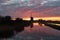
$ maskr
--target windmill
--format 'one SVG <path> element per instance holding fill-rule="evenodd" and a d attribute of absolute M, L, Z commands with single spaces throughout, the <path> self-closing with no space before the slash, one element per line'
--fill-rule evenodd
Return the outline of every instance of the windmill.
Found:
<path fill-rule="evenodd" d="M 30 16 L 31 28 L 33 27 L 33 21 L 34 21 L 32 16 L 32 12 Z"/>

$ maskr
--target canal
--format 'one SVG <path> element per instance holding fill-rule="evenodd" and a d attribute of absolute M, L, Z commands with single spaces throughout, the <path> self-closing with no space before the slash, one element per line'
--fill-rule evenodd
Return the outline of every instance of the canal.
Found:
<path fill-rule="evenodd" d="M 13 37 L 5 39 L 0 39 L 1 40 L 60 40 L 60 31 L 49 27 L 44 25 L 44 24 L 33 23 L 33 26 L 35 27 L 31 28 L 30 29 L 30 25 L 29 27 L 25 27 L 24 29 L 25 30 L 21 32 L 17 32 L 17 35 L 15 32 L 15 35 Z"/>

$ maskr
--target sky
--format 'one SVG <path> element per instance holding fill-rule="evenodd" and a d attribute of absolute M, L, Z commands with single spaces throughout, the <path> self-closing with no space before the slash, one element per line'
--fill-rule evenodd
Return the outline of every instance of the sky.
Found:
<path fill-rule="evenodd" d="M 9 15 L 10 16 L 14 18 L 15 17 L 30 17 L 32 12 L 32 16 L 35 17 L 60 17 L 60 0 L 0 0 L 0 15 L 5 16 Z"/>

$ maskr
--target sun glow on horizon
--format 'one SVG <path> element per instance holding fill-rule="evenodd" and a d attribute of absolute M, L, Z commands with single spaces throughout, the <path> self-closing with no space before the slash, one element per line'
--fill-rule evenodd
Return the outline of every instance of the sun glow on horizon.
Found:
<path fill-rule="evenodd" d="M 38 19 L 47 20 L 51 20 L 56 21 L 60 21 L 60 17 L 42 17 L 38 18 L 40 17 L 36 17 L 32 20 L 40 20 Z M 23 20 L 30 20 L 30 18 L 23 18 Z"/>
<path fill-rule="evenodd" d="M 30 20 L 30 18 L 23 18 L 23 20 Z M 39 20 L 41 18 L 33 18 L 33 20 Z"/>

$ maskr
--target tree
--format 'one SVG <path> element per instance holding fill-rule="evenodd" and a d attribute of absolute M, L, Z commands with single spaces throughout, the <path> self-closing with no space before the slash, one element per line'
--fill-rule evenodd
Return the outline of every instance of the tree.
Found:
<path fill-rule="evenodd" d="M 11 17 L 9 16 L 7 16 L 3 19 L 7 20 L 11 20 Z"/>
<path fill-rule="evenodd" d="M 16 18 L 16 21 L 22 21 L 22 18 Z"/>

